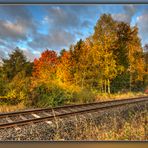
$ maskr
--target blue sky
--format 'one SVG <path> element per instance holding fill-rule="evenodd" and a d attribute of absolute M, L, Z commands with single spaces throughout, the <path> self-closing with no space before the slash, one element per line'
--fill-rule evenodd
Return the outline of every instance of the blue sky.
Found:
<path fill-rule="evenodd" d="M 35 57 L 39 57 L 41 52 L 48 48 L 54 50 L 58 52 L 63 48 L 68 49 L 70 45 L 76 43 L 80 38 L 84 39 L 93 33 L 93 29 L 96 23 L 100 16 L 104 13 L 110 13 L 115 20 L 122 21 L 126 22 L 131 24 L 131 26 L 137 25 L 139 28 L 139 34 L 143 47 L 148 41 L 148 37 L 147 39 L 148 33 L 148 5 L 136 4 L 106 4 L 84 5 L 85 4 L 77 5 L 61 5 L 57 4 L 55 5 L 0 5 L 0 57 L 7 57 L 9 53 L 11 53 L 17 45 L 21 50 L 22 50 L 29 60 L 33 60 Z"/>

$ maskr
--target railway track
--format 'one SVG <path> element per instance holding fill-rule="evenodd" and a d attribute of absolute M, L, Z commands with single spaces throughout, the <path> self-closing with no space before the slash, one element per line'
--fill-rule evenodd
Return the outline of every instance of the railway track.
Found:
<path fill-rule="evenodd" d="M 35 109 L 23 111 L 6 113 L 1 113 L 0 116 L 0 129 L 3 128 L 13 127 L 17 129 L 20 126 L 25 125 L 30 123 L 45 122 L 50 125 L 55 118 L 56 117 L 60 117 L 60 118 L 83 114 L 92 112 L 108 110 L 108 109 L 120 107 L 130 104 L 133 104 L 143 102 L 147 102 L 148 100 L 148 96 L 144 97 L 134 98 L 127 99 L 110 101 L 102 102 L 98 102 L 86 104 L 72 105 L 65 106 L 53 108 L 45 108 Z"/>

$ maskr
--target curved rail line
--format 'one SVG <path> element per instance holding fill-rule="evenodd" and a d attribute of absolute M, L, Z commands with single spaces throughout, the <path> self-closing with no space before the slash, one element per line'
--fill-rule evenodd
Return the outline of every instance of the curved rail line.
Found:
<path fill-rule="evenodd" d="M 0 120 L 4 119 L 8 119 L 4 123 L 0 124 L 0 128 L 13 127 L 15 127 L 25 125 L 29 123 L 35 123 L 45 121 L 52 120 L 56 117 L 60 117 L 60 118 L 64 117 L 69 116 L 92 112 L 105 110 L 113 108 L 120 107 L 125 105 L 139 103 L 148 101 L 148 96 L 144 97 L 134 98 L 127 99 L 117 100 L 112 101 L 98 102 L 85 104 L 71 105 L 59 107 L 51 108 L 34 109 L 30 110 L 16 112 L 4 113 L 0 114 Z M 15 120 L 10 119 L 15 117 L 16 118 L 21 117 L 22 120 L 17 121 Z M 33 117 L 28 119 L 24 116 L 24 115 L 28 116 L 30 115 Z M 39 114 L 41 115 L 38 115 Z"/>

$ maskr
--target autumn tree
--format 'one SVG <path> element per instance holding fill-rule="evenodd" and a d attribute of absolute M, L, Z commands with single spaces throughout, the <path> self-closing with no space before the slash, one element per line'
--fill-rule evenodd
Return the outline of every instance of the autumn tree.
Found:
<path fill-rule="evenodd" d="M 144 71 L 144 67 L 143 50 L 141 44 L 140 38 L 138 36 L 138 29 L 136 26 L 132 27 L 128 24 L 121 22 L 122 23 L 118 23 L 117 31 L 118 37 L 118 47 L 116 51 L 117 55 L 118 55 L 118 59 L 117 59 L 120 64 L 124 66 L 124 76 L 128 74 L 129 74 L 129 79 L 130 91 L 132 88 L 132 84 L 136 83 L 138 81 L 143 81 Z M 128 81 L 127 82 L 128 84 Z"/>
<path fill-rule="evenodd" d="M 144 54 L 145 68 L 145 73 L 144 82 L 147 88 L 148 86 L 148 45 L 147 43 L 144 47 L 145 51 L 144 49 Z"/>
<path fill-rule="evenodd" d="M 110 15 L 105 14 L 101 16 L 96 25 L 94 29 L 93 40 L 93 47 L 92 51 L 94 59 L 94 63 L 99 66 L 98 67 L 99 76 L 98 74 L 99 79 L 100 80 L 98 80 L 101 85 L 102 89 L 102 91 L 110 93 L 110 81 L 116 77 L 118 73 L 122 71 L 123 67 L 117 63 L 116 58 L 117 58 L 115 54 L 114 55 L 114 51 L 116 48 L 117 39 L 116 26 L 117 26 L 116 22 L 112 19 L 111 15 Z"/>
<path fill-rule="evenodd" d="M 41 57 L 38 59 L 36 59 L 34 60 L 33 75 L 34 78 L 40 80 L 38 81 L 46 82 L 46 81 L 54 79 L 56 75 L 56 68 L 58 61 L 57 57 L 57 53 L 55 51 L 49 50 L 45 50 L 47 51 L 42 52 Z"/>
<path fill-rule="evenodd" d="M 145 66 L 145 70 L 148 74 L 148 45 L 147 43 L 144 47 L 144 56 Z"/>
<path fill-rule="evenodd" d="M 0 66 L 0 96 L 4 95 L 5 83 L 4 79 L 3 78 L 2 66 Z"/>
<path fill-rule="evenodd" d="M 113 48 L 113 54 L 115 58 L 116 64 L 120 70 L 120 71 L 112 82 L 112 87 L 116 87 L 119 91 L 120 86 L 122 88 L 130 87 L 130 91 L 131 89 L 133 84 L 139 81 L 142 81 L 144 72 L 144 67 L 143 54 L 141 45 L 140 40 L 138 36 L 138 29 L 136 26 L 132 27 L 128 24 L 123 22 L 116 22 L 116 26 L 114 29 L 114 31 L 116 34 L 117 39 L 115 43 L 115 48 Z"/>
<path fill-rule="evenodd" d="M 72 65 L 73 65 L 70 52 L 65 50 L 62 50 L 61 54 L 60 55 L 59 64 L 58 62 L 56 73 L 57 79 L 61 81 L 62 82 L 67 83 L 71 83 L 72 81 Z"/>
<path fill-rule="evenodd" d="M 121 22 L 114 21 L 110 15 L 105 14 L 100 17 L 94 29 L 95 30 L 93 36 L 93 44 L 92 52 L 94 59 L 94 63 L 98 65 L 99 73 L 99 82 L 102 86 L 105 93 L 107 90 L 109 94 L 110 92 L 110 82 L 113 82 L 115 78 L 117 80 L 115 85 L 117 85 L 121 83 L 119 77 L 122 77 L 123 73 L 125 76 L 129 74 L 129 80 L 130 87 L 131 89 L 131 85 L 139 81 L 143 81 L 144 67 L 143 55 L 140 40 L 138 36 L 138 29 L 136 26 L 132 27 L 128 24 Z M 127 84 L 128 83 L 128 79 L 125 79 Z"/>
<path fill-rule="evenodd" d="M 117 31 L 117 37 L 118 39 L 116 43 L 116 48 L 114 50 L 114 55 L 116 55 L 116 60 L 118 64 L 123 66 L 123 69 L 122 74 L 117 75 L 117 76 L 112 82 L 112 87 L 114 91 L 116 90 L 125 89 L 129 87 L 130 85 L 131 87 L 130 78 L 131 80 L 130 71 L 129 73 L 130 69 L 131 68 L 129 68 L 131 64 L 130 65 L 129 59 L 129 55 L 130 51 L 128 47 L 129 44 L 130 46 L 129 40 L 130 42 L 132 38 L 131 33 L 131 29 L 130 25 L 124 22 L 117 22 L 116 33 Z"/>
<path fill-rule="evenodd" d="M 93 61 L 93 56 L 91 51 L 93 46 L 92 39 L 90 36 L 88 39 L 87 37 L 87 39 L 83 41 L 81 48 L 81 52 L 79 56 L 79 71 L 77 71 L 77 75 L 79 79 L 79 84 L 82 88 L 86 87 L 87 88 L 92 88 L 96 87 L 98 71 L 94 71 L 96 70 L 96 66 Z"/>
<path fill-rule="evenodd" d="M 73 80 L 76 85 L 79 85 L 80 81 L 79 74 L 78 74 L 80 70 L 80 62 L 81 64 L 80 58 L 82 50 L 83 42 L 83 40 L 81 39 L 76 43 L 77 44 L 70 47 L 70 51 L 71 59 L 73 64 L 72 69 L 73 76 Z"/>
<path fill-rule="evenodd" d="M 130 76 L 130 89 L 131 87 L 132 82 L 139 80 L 141 81 L 143 80 L 144 68 L 144 60 L 142 54 L 142 49 L 140 40 L 138 36 L 138 29 L 137 27 L 133 27 L 131 30 L 130 36 L 129 37 L 129 41 L 127 45 L 128 51 L 129 68 Z"/>

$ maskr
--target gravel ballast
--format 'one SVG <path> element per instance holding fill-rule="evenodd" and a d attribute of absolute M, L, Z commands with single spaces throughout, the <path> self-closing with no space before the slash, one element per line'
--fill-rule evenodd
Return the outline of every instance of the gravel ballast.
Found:
<path fill-rule="evenodd" d="M 74 135 L 75 130 L 74 132 L 75 127 L 79 124 L 76 122 L 81 122 L 81 124 L 85 124 L 85 122 L 89 122 L 92 121 L 96 123 L 97 124 L 101 125 L 105 123 L 108 124 L 108 130 L 114 124 L 110 122 L 110 120 L 111 118 L 116 116 L 117 117 L 123 118 L 124 120 L 128 119 L 129 113 L 128 115 L 129 110 L 131 113 L 137 112 L 135 111 L 144 112 L 146 107 L 146 110 L 148 110 L 148 103 L 146 104 L 139 103 L 138 105 L 129 105 L 125 107 L 121 107 L 117 109 L 110 109 L 107 111 L 102 111 L 98 113 L 88 113 L 84 115 L 76 116 L 72 117 L 68 117 L 61 119 L 56 118 L 53 122 L 52 120 L 52 124 L 48 124 L 45 122 L 40 122 L 35 124 L 31 124 L 25 125 L 20 127 L 20 129 L 12 128 L 0 129 L 0 140 L 3 141 L 38 141 L 60 140 L 75 140 L 73 135 Z M 120 122 L 117 118 L 118 122 L 118 125 L 116 126 L 120 126 Z"/>

